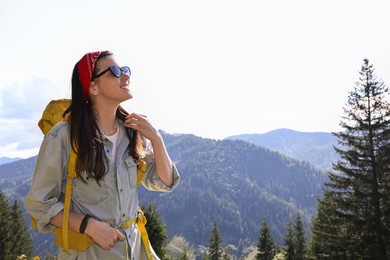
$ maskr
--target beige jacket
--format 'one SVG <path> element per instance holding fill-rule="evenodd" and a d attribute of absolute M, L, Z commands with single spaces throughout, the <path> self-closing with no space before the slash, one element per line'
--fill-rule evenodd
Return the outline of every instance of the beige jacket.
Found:
<path fill-rule="evenodd" d="M 73 188 L 71 202 L 71 211 L 90 215 L 115 227 L 120 227 L 123 222 L 135 217 L 138 209 L 138 197 L 136 181 L 138 161 L 133 159 L 128 153 L 127 149 L 129 141 L 124 132 L 124 126 L 120 123 L 119 138 L 115 162 L 109 161 L 108 172 L 98 186 L 94 179 L 89 179 L 84 183 L 76 177 L 73 181 Z M 71 147 L 69 135 L 69 126 L 67 122 L 61 122 L 52 128 L 43 141 L 39 153 L 30 190 L 25 198 L 24 205 L 28 212 L 37 220 L 39 232 L 49 232 L 54 228 L 49 222 L 51 218 L 59 213 L 63 208 L 64 195 L 67 172 L 67 167 Z M 127 252 L 131 252 L 131 259 L 142 260 L 147 258 L 142 244 L 140 235 L 137 227 L 134 225 L 122 231 L 127 235 L 127 241 L 118 241 L 112 249 L 104 250 L 95 243 L 84 252 L 71 250 L 71 254 L 66 254 L 60 249 L 58 259 L 126 259 L 126 242 L 128 246 Z M 165 186 L 157 174 L 152 149 L 144 159 L 148 165 L 141 183 L 149 190 L 164 192 L 170 192 L 178 185 L 180 176 L 175 166 L 173 168 L 174 184 L 170 187 Z M 113 145 L 107 138 L 104 142 L 104 147 L 107 157 L 111 157 Z M 156 255 L 154 259 L 159 259 Z"/>

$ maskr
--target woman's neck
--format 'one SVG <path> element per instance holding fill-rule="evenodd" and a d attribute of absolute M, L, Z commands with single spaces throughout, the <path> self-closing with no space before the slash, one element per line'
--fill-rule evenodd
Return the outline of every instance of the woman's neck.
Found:
<path fill-rule="evenodd" d="M 97 124 L 100 130 L 103 134 L 110 135 L 115 134 L 117 126 L 116 117 L 116 113 L 117 107 L 111 107 L 113 108 L 107 107 L 105 107 L 100 109 L 95 107 L 94 111 L 97 122 Z"/>

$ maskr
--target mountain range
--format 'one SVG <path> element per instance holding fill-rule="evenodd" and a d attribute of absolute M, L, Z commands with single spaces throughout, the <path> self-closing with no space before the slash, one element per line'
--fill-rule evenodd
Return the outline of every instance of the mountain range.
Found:
<path fill-rule="evenodd" d="M 288 129 L 278 129 L 262 134 L 246 134 L 231 136 L 225 139 L 236 140 L 241 140 L 276 151 L 282 154 L 302 161 L 306 161 L 325 170 L 332 170 L 332 163 L 337 162 L 338 156 L 333 147 L 338 145 L 337 138 L 332 133 L 322 132 L 301 132 Z"/>
<path fill-rule="evenodd" d="M 22 158 L 14 158 L 4 157 L 0 157 L 0 165 L 9 163 L 20 160 Z"/>
<path fill-rule="evenodd" d="M 283 244 L 283 237 L 288 220 L 295 218 L 296 214 L 301 214 L 307 228 L 310 227 L 311 219 L 316 210 L 316 198 L 322 194 L 322 187 L 327 178 L 324 170 L 305 161 L 287 156 L 283 154 L 249 142 L 235 139 L 241 139 L 236 136 L 222 140 L 207 139 L 187 134 L 181 134 L 173 135 L 162 132 L 169 154 L 176 165 L 182 177 L 180 185 L 171 193 L 166 194 L 151 192 L 143 188 L 139 188 L 139 196 L 142 204 L 154 203 L 159 211 L 165 224 L 170 238 L 177 236 L 183 237 L 190 245 L 196 255 L 201 255 L 201 249 L 208 245 L 208 239 L 213 223 L 217 222 L 225 246 L 229 246 L 231 253 L 239 257 L 243 257 L 246 248 L 256 243 L 262 218 L 267 220 L 274 238 L 277 243 Z M 6 164 L 0 166 L 0 188 L 10 201 L 16 200 L 21 201 L 28 191 L 37 157 L 33 157 Z M 34 245 L 37 253 L 55 253 L 55 249 L 51 240 L 50 234 L 43 236 L 31 231 L 34 238 Z M 291 144 L 291 147 L 299 147 L 299 144 Z M 324 159 L 331 160 L 323 153 Z"/>

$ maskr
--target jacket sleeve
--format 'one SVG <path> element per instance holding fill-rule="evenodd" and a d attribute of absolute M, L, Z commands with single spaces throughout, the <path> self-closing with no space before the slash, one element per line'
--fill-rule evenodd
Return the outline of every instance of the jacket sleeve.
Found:
<path fill-rule="evenodd" d="M 57 132 L 51 132 L 46 135 L 42 143 L 38 156 L 30 189 L 24 201 L 24 206 L 29 213 L 37 222 L 39 232 L 46 232 L 51 231 L 55 228 L 49 223 L 51 218 L 58 214 L 64 208 L 63 203 L 63 197 L 62 192 L 67 170 L 67 165 L 66 144 L 58 137 Z"/>
<path fill-rule="evenodd" d="M 170 187 L 166 186 L 157 173 L 153 150 L 151 147 L 150 143 L 150 141 L 146 147 L 146 155 L 144 159 L 146 163 L 146 172 L 143 174 L 142 183 L 146 189 L 154 191 L 167 192 L 169 192 L 175 189 L 179 183 L 180 179 L 180 175 L 174 163 L 172 161 L 172 167 L 173 183 Z"/>

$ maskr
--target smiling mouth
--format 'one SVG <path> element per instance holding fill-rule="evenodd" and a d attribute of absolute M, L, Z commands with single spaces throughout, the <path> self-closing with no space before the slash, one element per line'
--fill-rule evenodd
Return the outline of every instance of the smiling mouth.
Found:
<path fill-rule="evenodd" d="M 122 89 L 129 89 L 129 85 L 125 85 L 123 86 L 119 87 Z"/>

